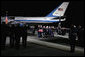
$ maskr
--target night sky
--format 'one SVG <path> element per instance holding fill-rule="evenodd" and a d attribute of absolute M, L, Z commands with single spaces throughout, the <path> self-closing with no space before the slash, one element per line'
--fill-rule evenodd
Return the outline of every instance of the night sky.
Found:
<path fill-rule="evenodd" d="M 54 1 L 49 0 L 51 1 L 42 1 L 44 0 L 40 1 L 33 1 L 29 0 L 31 1 L 1 1 L 1 15 L 4 16 L 5 15 L 5 11 L 8 11 L 8 15 L 11 16 L 22 16 L 35 17 L 39 17 L 43 16 L 43 17 L 50 13 L 50 12 L 63 2 L 64 1 L 52 0 Z M 70 3 L 65 14 L 65 15 L 67 18 L 67 19 L 64 23 L 64 25 L 68 25 L 69 27 L 69 24 L 81 25 L 84 26 L 84 1 L 70 1 Z"/>

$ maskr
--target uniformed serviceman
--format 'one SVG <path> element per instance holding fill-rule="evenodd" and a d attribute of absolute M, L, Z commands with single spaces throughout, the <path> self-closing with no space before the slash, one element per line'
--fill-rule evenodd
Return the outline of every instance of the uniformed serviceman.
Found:
<path fill-rule="evenodd" d="M 15 48 L 18 49 L 19 49 L 20 45 L 20 41 L 21 33 L 19 24 L 15 24 Z"/>
<path fill-rule="evenodd" d="M 14 24 L 11 24 L 10 29 L 10 46 L 11 48 L 14 47 L 15 39 L 15 29 Z"/>
<path fill-rule="evenodd" d="M 71 50 L 69 51 L 74 52 L 75 50 L 75 46 L 77 33 L 77 30 L 75 25 L 72 25 L 69 31 L 69 37 Z"/>
<path fill-rule="evenodd" d="M 5 49 L 6 43 L 6 37 L 7 37 L 9 32 L 8 31 L 9 28 L 7 24 L 6 25 L 4 21 L 1 25 L 1 34 L 2 32 L 1 37 L 2 35 L 1 40 L 1 49 Z"/>

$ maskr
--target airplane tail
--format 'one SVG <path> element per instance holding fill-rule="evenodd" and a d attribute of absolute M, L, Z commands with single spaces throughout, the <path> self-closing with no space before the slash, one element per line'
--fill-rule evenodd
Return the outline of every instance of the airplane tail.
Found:
<path fill-rule="evenodd" d="M 69 2 L 63 2 L 60 6 L 55 9 L 50 13 L 45 17 L 52 17 L 63 16 L 68 6 Z"/>

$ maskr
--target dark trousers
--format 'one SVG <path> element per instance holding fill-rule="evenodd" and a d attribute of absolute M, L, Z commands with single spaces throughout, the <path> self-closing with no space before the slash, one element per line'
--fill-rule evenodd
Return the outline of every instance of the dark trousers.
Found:
<path fill-rule="evenodd" d="M 38 32 L 38 37 L 42 37 L 42 32 Z"/>
<path fill-rule="evenodd" d="M 11 35 L 10 36 L 10 47 L 14 47 L 15 35 L 13 34 Z"/>
<path fill-rule="evenodd" d="M 2 34 L 1 41 L 1 49 L 4 49 L 6 45 L 6 35 L 4 34 Z"/>
<path fill-rule="evenodd" d="M 23 47 L 26 47 L 27 43 L 27 35 L 23 35 L 22 38 L 22 43 Z"/>
<path fill-rule="evenodd" d="M 75 46 L 76 40 L 76 36 L 74 36 L 72 35 L 70 39 L 70 51 L 73 52 L 75 51 Z"/>
<path fill-rule="evenodd" d="M 73 52 L 75 51 L 75 45 L 71 45 L 70 51 Z"/>
<path fill-rule="evenodd" d="M 20 46 L 20 37 L 21 36 L 17 35 L 15 37 L 15 48 L 17 48 L 17 50 Z"/>
<path fill-rule="evenodd" d="M 33 36 L 35 34 L 35 30 L 33 30 L 32 32 Z"/>

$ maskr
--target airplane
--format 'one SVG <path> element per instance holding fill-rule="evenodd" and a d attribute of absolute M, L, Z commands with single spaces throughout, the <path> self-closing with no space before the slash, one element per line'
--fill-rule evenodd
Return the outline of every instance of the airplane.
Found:
<path fill-rule="evenodd" d="M 56 8 L 50 13 L 46 16 L 44 17 L 15 17 L 14 22 L 18 22 L 29 23 L 51 23 L 56 22 L 65 21 L 66 19 L 64 16 L 64 14 L 68 6 L 69 2 L 64 2 Z M 12 19 L 12 21 L 13 21 L 13 20 Z"/>

